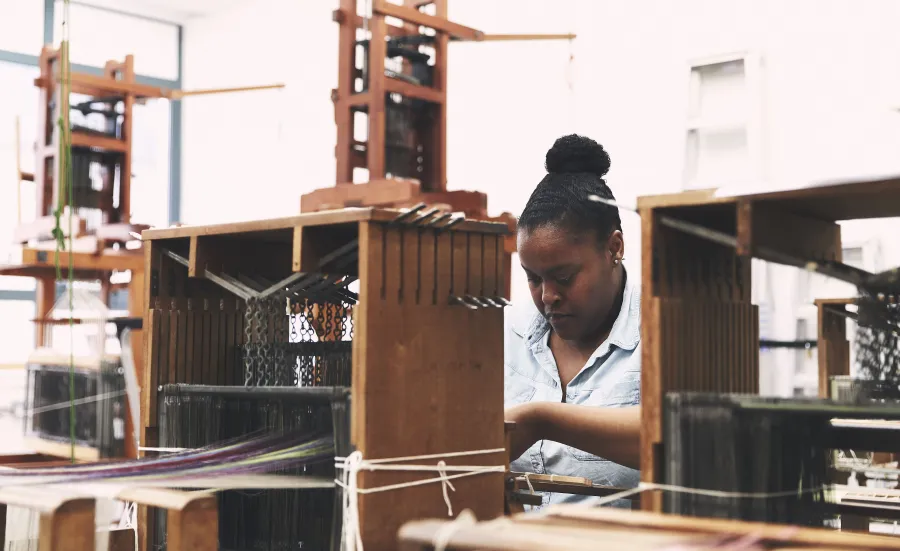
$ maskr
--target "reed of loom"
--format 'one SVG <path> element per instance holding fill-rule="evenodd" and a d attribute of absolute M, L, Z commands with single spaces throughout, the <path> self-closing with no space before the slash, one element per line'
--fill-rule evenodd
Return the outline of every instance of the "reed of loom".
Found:
<path fill-rule="evenodd" d="M 331 393 L 346 389 L 350 416 L 348 443 L 368 459 L 504 448 L 503 397 L 503 308 L 508 299 L 509 254 L 503 249 L 506 225 L 472 221 L 418 207 L 404 211 L 369 208 L 319 212 L 285 218 L 229 224 L 149 230 L 142 233 L 146 252 L 146 365 L 141 408 L 142 447 L 160 446 L 166 433 L 178 432 L 163 412 L 185 412 L 185 402 L 166 404 L 179 392 L 194 393 L 198 400 L 237 390 L 248 399 L 261 399 L 259 393 Z M 439 483 L 359 496 L 361 533 L 366 549 L 390 549 L 402 522 L 419 517 L 448 515 Z M 454 512 L 470 507 L 483 519 L 503 514 L 504 474 L 493 473 L 455 480 L 451 496 Z M 275 511 L 270 522 L 299 525 L 312 522 L 335 526 L 341 510 L 317 504 L 317 512 L 294 502 L 298 509 Z M 377 472 L 360 472 L 360 489 L 426 478 L 435 474 Z M 505 465 L 504 453 L 494 453 L 476 458 L 447 458 L 447 465 Z M 340 422 L 324 413 L 318 427 L 335 431 L 336 454 L 342 455 Z M 152 515 L 143 512 L 142 546 L 150 540 Z M 258 298 L 267 288 L 278 301 Z M 347 288 L 358 279 L 358 296 Z M 206 423 L 196 429 L 210 433 Z M 300 548 L 295 540 L 286 549 Z"/>
<path fill-rule="evenodd" d="M 639 198 L 638 207 L 642 222 L 642 401 L 641 476 L 643 482 L 664 482 L 663 398 L 668 392 L 679 391 L 758 394 L 759 387 L 759 324 L 757 307 L 751 303 L 751 257 L 806 268 L 816 261 L 815 270 L 825 272 L 842 259 L 840 220 L 900 216 L 900 179 L 883 180 L 841 183 L 818 187 L 737 197 L 717 196 L 713 189 Z M 640 502 L 645 510 L 662 511 L 662 502 L 658 490 L 644 493 Z M 684 231 L 685 222 L 713 230 L 716 235 L 701 235 Z"/>
<path fill-rule="evenodd" d="M 404 525 L 399 536 L 399 551 L 530 551 L 571 550 L 649 551 L 667 549 L 682 551 L 732 549 L 796 551 L 814 549 L 822 551 L 882 551 L 900 549 L 898 538 L 863 534 L 848 534 L 812 528 L 774 526 L 769 524 L 729 520 L 692 518 L 648 512 L 566 505 L 550 506 L 542 515 L 522 514 L 499 520 L 469 523 L 435 519 L 414 521 Z"/>

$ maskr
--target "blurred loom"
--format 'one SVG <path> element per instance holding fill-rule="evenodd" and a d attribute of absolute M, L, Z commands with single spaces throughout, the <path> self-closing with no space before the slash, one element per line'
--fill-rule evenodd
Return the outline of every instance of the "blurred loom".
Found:
<path fill-rule="evenodd" d="M 141 408 L 142 443 L 149 451 L 189 449 L 265 433 L 295 430 L 330 433 L 339 459 L 357 451 L 367 458 L 384 459 L 472 450 L 495 450 L 480 462 L 503 457 L 502 372 L 486 374 L 481 367 L 502 362 L 502 309 L 507 303 L 504 281 L 510 258 L 502 246 L 507 226 L 442 215 L 419 204 L 404 211 L 352 209 L 302 215 L 292 218 L 202 227 L 180 227 L 143 232 L 149 265 L 146 372 Z M 330 482 L 323 487 L 224 491 L 218 494 L 218 544 L 220 549 L 337 549 L 341 547 L 345 505 L 333 463 L 280 468 L 278 475 Z M 360 532 L 367 549 L 390 549 L 400 523 L 430 509 L 434 515 L 446 509 L 439 484 L 397 489 L 386 493 L 360 493 Z M 503 512 L 503 476 L 499 473 L 455 481 L 454 505 L 472 507 L 491 517 Z M 148 549 L 163 549 L 171 530 L 165 514 L 147 511 L 144 520 Z M 360 474 L 360 488 L 414 480 L 421 475 L 365 472 Z M 482 396 L 472 408 L 473 395 Z"/>

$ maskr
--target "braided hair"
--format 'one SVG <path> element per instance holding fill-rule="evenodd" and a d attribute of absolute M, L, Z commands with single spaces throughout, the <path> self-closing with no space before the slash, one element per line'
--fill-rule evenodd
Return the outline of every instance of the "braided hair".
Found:
<path fill-rule="evenodd" d="M 521 230 L 530 231 L 548 225 L 561 225 L 578 232 L 594 231 L 602 244 L 616 230 L 622 231 L 618 209 L 609 205 L 587 199 L 592 195 L 615 202 L 613 194 L 603 178 L 610 168 L 610 157 L 600 144 L 589 138 L 573 134 L 558 138 L 546 155 L 545 166 L 547 173 L 532 193 L 518 221 L 518 226 Z"/>

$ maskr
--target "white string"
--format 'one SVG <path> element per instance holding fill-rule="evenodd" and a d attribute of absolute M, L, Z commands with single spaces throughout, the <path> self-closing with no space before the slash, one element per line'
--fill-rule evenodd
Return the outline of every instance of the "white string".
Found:
<path fill-rule="evenodd" d="M 448 487 L 455 492 L 455 488 L 450 481 L 446 473 L 446 464 L 444 460 L 438 461 L 438 471 L 440 474 L 442 481 L 442 490 L 444 499 L 448 509 L 448 516 L 453 517 L 452 508 L 447 489 Z"/>
<path fill-rule="evenodd" d="M 530 480 L 530 474 L 532 473 L 525 473 L 524 477 L 530 492 L 533 496 L 535 493 L 535 491 L 531 481 Z M 551 483 L 552 481 L 552 474 L 551 476 Z"/>
<path fill-rule="evenodd" d="M 359 522 L 358 495 L 363 495 L 407 488 L 438 482 L 442 484 L 443 497 L 448 508 L 448 515 L 452 517 L 452 507 L 446 487 L 456 491 L 450 480 L 493 472 L 502 473 L 506 472 L 506 465 L 488 466 L 448 466 L 443 459 L 448 458 L 505 452 L 505 448 L 481 450 L 366 460 L 359 451 L 353 452 L 347 458 L 336 457 L 336 468 L 344 471 L 340 480 L 334 480 L 335 484 L 343 488 L 343 513 L 342 518 L 343 546 L 346 551 L 363 551 Z M 439 476 L 433 478 L 362 489 L 358 487 L 358 474 L 360 470 L 381 471 L 437 472 Z M 440 459 L 436 465 L 396 465 L 395 463 L 429 459 Z M 447 475 L 448 470 L 458 474 Z"/>
<path fill-rule="evenodd" d="M 132 529 L 135 540 L 135 548 L 137 551 L 139 543 L 138 538 L 137 513 L 137 502 L 125 502 L 125 509 L 119 523 L 119 527 L 125 529 Z"/>
<path fill-rule="evenodd" d="M 432 540 L 434 551 L 445 551 L 452 535 L 461 528 L 473 525 L 477 522 L 475 515 L 470 509 L 464 509 L 457 518 L 450 522 L 443 525 L 436 531 Z"/>
<path fill-rule="evenodd" d="M 664 484 L 641 482 L 637 487 L 603 497 L 598 497 L 583 501 L 578 505 L 590 507 L 599 507 L 627 497 L 651 490 L 669 491 L 675 493 L 683 493 L 713 497 L 730 498 L 759 498 L 763 499 L 794 496 L 800 494 L 810 493 L 826 489 L 826 485 L 806 489 L 775 492 L 735 492 L 700 489 Z"/>
<path fill-rule="evenodd" d="M 195 448 L 186 448 L 164 447 L 149 447 L 139 446 L 138 449 L 140 451 L 146 451 L 168 453 L 176 453 L 186 451 L 190 451 Z"/>
<path fill-rule="evenodd" d="M 62 402 L 28 410 L 28 414 L 35 414 L 68 408 L 74 405 L 81 405 L 113 398 L 121 396 L 125 394 L 125 391 L 116 391 L 95 395 L 71 401 Z"/>

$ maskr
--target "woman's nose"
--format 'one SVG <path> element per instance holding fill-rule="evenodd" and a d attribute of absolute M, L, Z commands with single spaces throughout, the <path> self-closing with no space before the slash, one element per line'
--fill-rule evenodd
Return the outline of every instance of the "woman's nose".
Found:
<path fill-rule="evenodd" d="M 545 306 L 550 306 L 556 303 L 560 300 L 560 294 L 552 286 L 544 284 L 542 288 L 542 301 Z"/>

